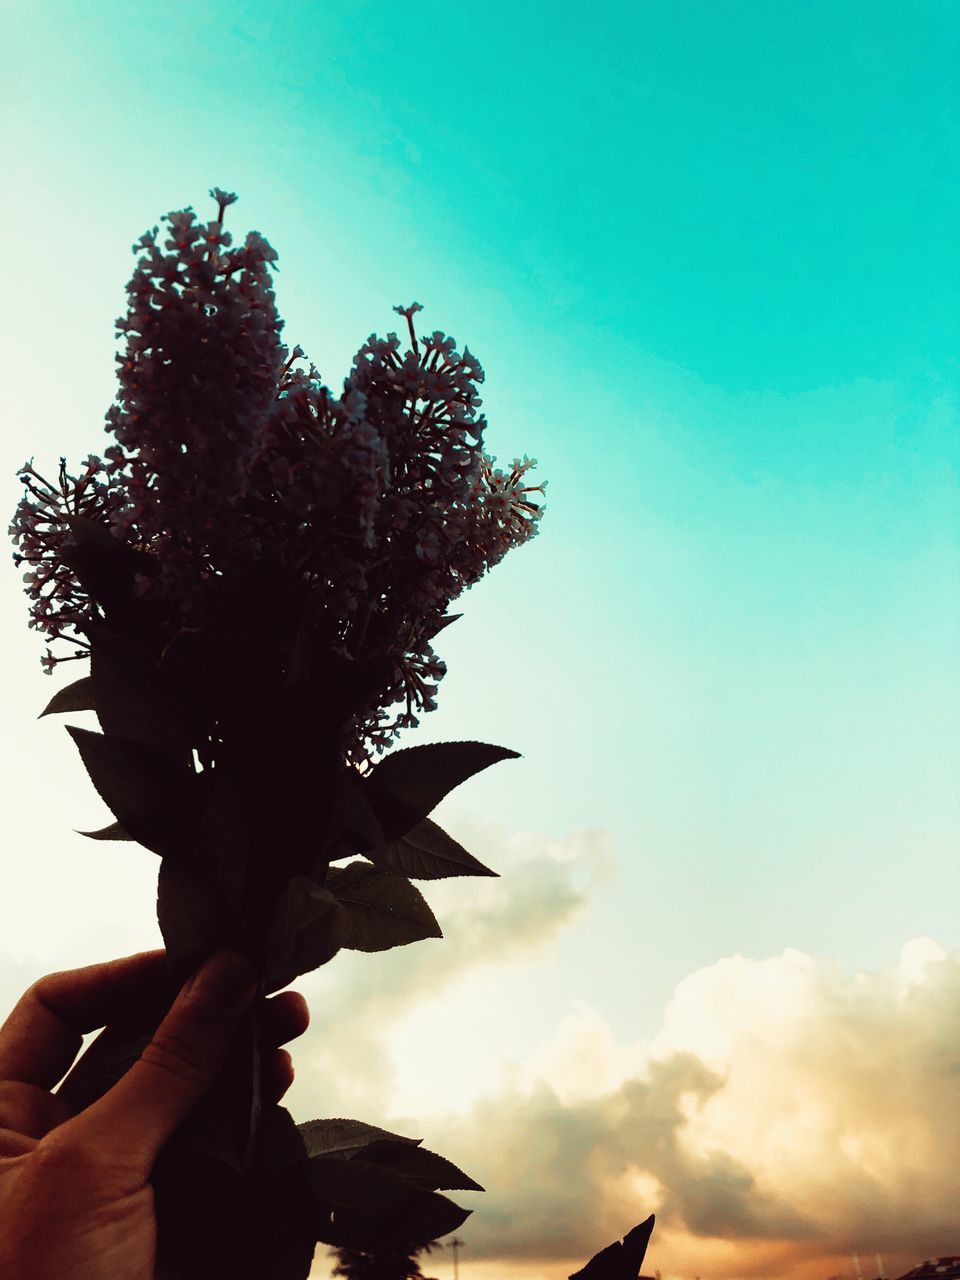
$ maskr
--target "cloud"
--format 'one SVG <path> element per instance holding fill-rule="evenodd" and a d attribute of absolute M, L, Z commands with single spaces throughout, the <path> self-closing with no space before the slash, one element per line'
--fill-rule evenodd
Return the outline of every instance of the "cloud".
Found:
<path fill-rule="evenodd" d="M 295 984 L 308 998 L 312 1016 L 311 1032 L 297 1047 L 297 1083 L 288 1098 L 295 1115 L 352 1114 L 382 1122 L 394 1072 L 388 1034 L 411 1009 L 467 977 L 540 954 L 587 905 L 593 885 L 611 869 L 607 835 L 597 831 L 579 832 L 559 841 L 528 833 L 509 837 L 490 824 L 460 823 L 455 834 L 481 861 L 503 873 L 503 877 L 419 883 L 443 928 L 445 938 L 427 940 L 383 954 L 340 953 L 330 965 Z"/>
<path fill-rule="evenodd" d="M 659 1222 L 647 1266 L 671 1274 L 822 1276 L 850 1268 L 850 1254 L 882 1254 L 891 1275 L 926 1257 L 960 1252 L 956 1213 L 956 1153 L 960 1146 L 960 950 L 951 954 L 927 938 L 907 943 L 897 963 L 879 972 L 850 974 L 831 963 L 790 950 L 762 961 L 730 956 L 681 981 L 653 1041 L 620 1047 L 600 1016 L 583 1008 L 570 1016 L 528 1067 L 525 1080 L 479 1100 L 468 1113 L 429 1119 L 430 1136 L 469 1160 L 470 1171 L 488 1188 L 466 1228 L 471 1257 L 540 1265 L 560 1278 L 654 1210 Z"/>

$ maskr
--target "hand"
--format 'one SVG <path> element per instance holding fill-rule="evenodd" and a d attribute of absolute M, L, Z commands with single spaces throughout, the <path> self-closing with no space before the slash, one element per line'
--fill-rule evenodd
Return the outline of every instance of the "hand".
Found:
<path fill-rule="evenodd" d="M 25 993 L 0 1029 L 0 1277 L 16 1280 L 156 1280 L 156 1225 L 150 1174 L 159 1151 L 218 1078 L 227 1061 L 235 1035 L 255 996 L 255 979 L 247 963 L 223 953 L 212 959 L 183 987 L 138 1060 L 112 1088 L 79 1112 L 70 1104 L 71 1082 L 82 1070 L 85 1054 L 57 1092 L 52 1089 L 72 1065 L 85 1033 L 132 1016 L 160 1000 L 169 987 L 163 950 L 44 976 Z M 264 1102 L 278 1102 L 294 1080 L 290 1054 L 277 1047 L 303 1033 L 310 1019 L 305 1000 L 296 992 L 284 992 L 266 1001 L 262 1016 Z"/>

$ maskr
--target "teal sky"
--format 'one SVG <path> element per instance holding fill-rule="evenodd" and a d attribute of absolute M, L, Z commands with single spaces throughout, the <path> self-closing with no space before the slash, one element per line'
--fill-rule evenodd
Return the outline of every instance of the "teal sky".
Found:
<path fill-rule="evenodd" d="M 542 533 L 473 591 L 440 649 L 451 670 L 420 740 L 474 737 L 517 748 L 524 758 L 478 778 L 444 806 L 450 827 L 478 819 L 560 840 L 583 828 L 607 832 L 612 862 L 586 913 L 503 1008 L 519 1050 L 576 998 L 596 1004 L 616 1027 L 644 1033 L 679 977 L 733 951 L 761 957 L 795 945 L 850 965 L 884 963 L 918 933 L 957 946 L 960 587 L 958 459 L 960 12 L 953 3 L 543 3 L 452 5 L 168 3 L 161 8 L 16 1 L 3 6 L 1 54 L 5 270 L 2 489 L 11 512 L 19 492 L 13 472 L 28 455 L 48 465 L 107 447 L 102 418 L 113 394 L 113 327 L 133 265 L 130 244 L 167 211 L 190 205 L 210 217 L 212 185 L 240 193 L 228 221 L 237 237 L 256 227 L 280 252 L 276 289 L 288 343 L 300 342 L 334 387 L 367 334 L 398 327 L 393 303 L 423 302 L 422 322 L 467 343 L 486 368 L 487 447 L 503 460 L 527 451 L 550 484 Z M 16 730 L 50 694 L 12 565 L 3 580 L 9 760 L 24 751 Z M 35 753 L 57 733 L 45 722 L 28 740 Z M 64 749 L 60 771 L 81 769 Z"/>

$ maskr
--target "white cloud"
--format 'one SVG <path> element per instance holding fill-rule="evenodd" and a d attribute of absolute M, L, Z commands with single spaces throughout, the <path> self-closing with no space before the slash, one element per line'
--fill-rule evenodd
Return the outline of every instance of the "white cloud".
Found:
<path fill-rule="evenodd" d="M 726 958 L 685 978 L 678 986 L 655 1039 L 620 1046 L 598 1013 L 582 1007 L 564 1020 L 512 1087 L 490 1093 L 465 1113 L 428 1120 L 430 1132 L 454 1148 L 488 1190 L 466 1228 L 473 1257 L 553 1262 L 558 1275 L 655 1210 L 659 1217 L 648 1269 L 719 1275 L 826 1273 L 849 1267 L 850 1253 L 881 1253 L 893 1274 L 923 1257 L 960 1252 L 955 1210 L 958 1185 L 955 1156 L 960 1146 L 960 950 L 951 954 L 927 938 L 906 944 L 897 963 L 879 972 L 848 974 L 834 964 L 790 950 L 769 959 Z"/>

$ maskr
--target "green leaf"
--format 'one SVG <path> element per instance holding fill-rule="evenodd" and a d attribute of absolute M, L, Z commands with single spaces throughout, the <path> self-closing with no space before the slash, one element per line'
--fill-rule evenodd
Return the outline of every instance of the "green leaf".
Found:
<path fill-rule="evenodd" d="M 101 624 L 88 624 L 85 628 L 90 640 L 91 660 L 91 677 L 96 711 L 101 728 L 106 734 L 136 741 L 170 755 L 188 766 L 192 763 L 191 736 L 176 710 L 178 700 L 175 688 L 170 687 L 157 663 L 143 646 Z"/>
<path fill-rule="evenodd" d="M 435 917 L 421 894 L 404 876 L 390 870 L 381 869 L 361 859 L 342 868 L 330 868 L 326 883 L 327 887 L 351 912 L 351 930 L 343 945 L 348 949 L 370 952 L 381 951 L 427 938 L 443 936 Z"/>
<path fill-rule="evenodd" d="M 103 828 L 95 831 L 77 831 L 76 833 L 97 840 L 121 840 L 130 841 L 134 838 L 126 832 L 119 822 L 115 822 Z"/>
<path fill-rule="evenodd" d="M 131 838 L 157 854 L 183 857 L 187 853 L 198 800 L 197 776 L 185 767 L 178 766 L 151 748 L 139 743 L 69 726 L 68 731 L 76 744 L 88 773 L 98 793 Z"/>
<path fill-rule="evenodd" d="M 375 1140 L 388 1140 L 416 1147 L 423 1140 L 407 1138 L 362 1121 L 343 1118 L 329 1118 L 310 1121 L 297 1126 L 309 1156 L 337 1156 L 341 1158 L 350 1158 Z"/>
<path fill-rule="evenodd" d="M 460 876 L 497 876 L 497 873 L 488 868 L 467 851 L 432 820 L 425 818 L 405 836 L 386 845 L 384 850 L 370 854 L 377 864 L 397 871 L 408 877 L 418 879 L 436 879 Z"/>
<path fill-rule="evenodd" d="M 87 675 L 75 681 L 57 692 L 51 699 L 38 718 L 51 714 L 90 710 L 96 710 L 95 706 L 92 679 Z"/>
<path fill-rule="evenodd" d="M 267 927 L 264 945 L 266 965 L 266 988 L 269 993 L 286 986 L 298 976 L 312 971 L 329 961 L 345 942 L 351 929 L 350 913 L 331 892 L 309 877 L 297 876 L 290 881 L 287 891 L 276 905 Z"/>
<path fill-rule="evenodd" d="M 422 1147 L 380 1138 L 371 1143 L 358 1154 L 362 1159 L 389 1169 L 429 1190 L 461 1190 L 481 1191 L 485 1189 L 447 1159 Z"/>
<path fill-rule="evenodd" d="M 385 757 L 377 764 L 363 783 L 371 804 L 388 839 L 396 839 L 405 835 L 426 817 L 449 792 L 468 778 L 499 761 L 519 757 L 519 753 L 504 748 L 476 742 L 449 742 L 401 749 Z"/>

